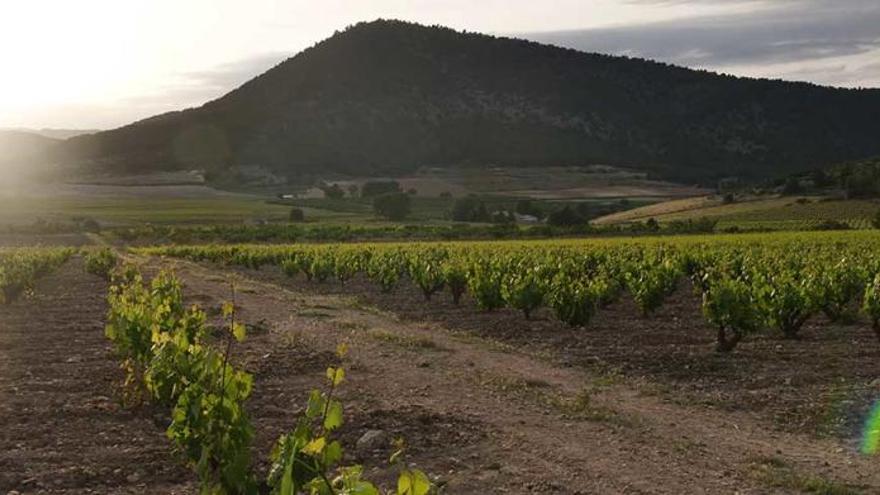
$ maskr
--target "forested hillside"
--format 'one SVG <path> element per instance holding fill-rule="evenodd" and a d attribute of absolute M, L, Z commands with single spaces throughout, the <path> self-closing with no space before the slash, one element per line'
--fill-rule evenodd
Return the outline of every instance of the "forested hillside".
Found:
<path fill-rule="evenodd" d="M 412 170 L 420 166 L 489 165 L 537 166 L 598 163 L 633 166 L 666 178 L 707 183 L 731 175 L 758 178 L 780 176 L 832 163 L 880 154 L 880 90 L 853 90 L 819 87 L 812 84 L 738 78 L 629 58 L 586 53 L 536 43 L 395 21 L 376 21 L 352 27 L 300 53 L 230 93 L 199 108 L 161 115 L 115 130 L 70 139 L 51 156 L 51 160 L 120 172 L 188 168 L 222 171 L 237 166 L 261 165 L 287 177 L 318 171 L 366 175 Z"/>

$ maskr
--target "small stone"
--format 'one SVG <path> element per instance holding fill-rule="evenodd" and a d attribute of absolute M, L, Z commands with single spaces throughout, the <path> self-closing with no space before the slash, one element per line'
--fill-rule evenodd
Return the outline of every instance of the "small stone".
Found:
<path fill-rule="evenodd" d="M 140 480 L 141 477 L 139 473 L 132 473 L 126 477 L 126 481 L 130 483 L 135 483 Z"/>
<path fill-rule="evenodd" d="M 387 436 L 383 430 L 371 430 L 366 431 L 358 440 L 356 444 L 357 450 L 361 452 L 371 451 L 384 446 Z"/>

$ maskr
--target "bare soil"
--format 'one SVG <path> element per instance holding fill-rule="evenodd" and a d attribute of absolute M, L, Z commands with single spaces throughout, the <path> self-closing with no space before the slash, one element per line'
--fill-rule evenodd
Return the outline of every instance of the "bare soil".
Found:
<path fill-rule="evenodd" d="M 23 297 L 8 305 L 0 305 L 0 461 L 0 493 L 5 494 L 14 490 L 23 493 L 146 493 L 165 494 L 194 492 L 193 476 L 173 458 L 162 430 L 154 422 L 154 412 L 148 409 L 124 410 L 114 397 L 114 388 L 121 375 L 103 332 L 107 283 L 101 279 L 85 273 L 81 260 L 75 258 L 38 283 L 32 295 Z"/>
<path fill-rule="evenodd" d="M 622 377 L 632 383 L 639 382 L 641 391 L 661 394 L 673 401 L 753 414 L 754 418 L 783 430 L 837 437 L 854 445 L 859 440 L 863 420 L 880 393 L 880 345 L 867 320 L 833 323 L 820 314 L 811 318 L 801 332 L 801 340 L 785 340 L 769 329 L 748 338 L 733 353 L 725 355 L 713 352 L 715 332 L 701 315 L 700 298 L 687 281 L 652 315 L 643 315 L 628 296 L 600 311 L 587 327 L 572 328 L 558 321 L 547 308 L 539 310 L 528 321 L 516 310 L 480 311 L 465 294 L 460 305 L 454 305 L 448 293 L 437 294 L 428 302 L 417 288 L 405 280 L 389 294 L 382 294 L 374 284 L 361 277 L 342 285 L 336 282 L 314 283 L 299 277 L 291 279 L 270 266 L 258 271 L 240 271 L 298 290 L 355 297 L 362 304 L 383 309 L 411 322 L 428 322 L 448 329 L 483 338 L 538 357 L 551 360 L 558 366 L 575 367 L 611 378 Z"/>
<path fill-rule="evenodd" d="M 877 373 L 879 347 L 865 326 L 831 327 L 818 319 L 805 330 L 803 342 L 785 342 L 770 338 L 752 339 L 733 355 L 717 357 L 712 351 L 712 332 L 703 325 L 696 298 L 685 286 L 654 317 L 644 319 L 626 299 L 608 309 L 587 329 L 569 329 L 545 313 L 529 321 L 513 311 L 480 312 L 468 302 L 456 308 L 445 294 L 426 304 L 417 290 L 404 284 L 390 294 L 381 294 L 367 281 L 319 284 L 285 277 L 276 270 L 234 270 L 166 260 L 175 267 L 199 301 L 219 305 L 231 276 L 239 286 L 243 315 L 262 329 L 241 350 L 257 377 L 252 408 L 258 431 L 268 431 L 257 451 L 265 452 L 278 433 L 291 426 L 308 390 L 320 384 L 322 368 L 333 361 L 332 350 L 339 341 L 350 342 L 349 381 L 343 391 L 348 422 L 345 438 L 350 446 L 367 429 L 381 428 L 392 436 L 403 435 L 413 447 L 412 460 L 438 476 L 450 493 L 796 493 L 836 489 L 841 493 L 873 493 L 880 490 L 880 478 L 873 460 L 859 456 L 853 437 L 839 434 L 847 416 L 835 413 L 838 405 L 859 416 L 862 404 L 829 402 L 826 388 L 844 379 L 860 384 Z M 349 451 L 381 480 L 394 476 L 384 461 L 391 447 L 367 454 Z M 825 420 L 834 422 L 833 434 L 816 431 Z M 263 371 L 271 370 L 273 388 L 262 387 Z M 289 372 L 277 366 L 295 366 Z"/>

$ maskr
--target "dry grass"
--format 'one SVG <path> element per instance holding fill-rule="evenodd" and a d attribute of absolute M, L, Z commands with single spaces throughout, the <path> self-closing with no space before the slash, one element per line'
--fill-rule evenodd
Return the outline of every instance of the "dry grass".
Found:
<path fill-rule="evenodd" d="M 620 212 L 609 215 L 593 220 L 593 223 L 599 225 L 605 225 L 645 220 L 649 218 L 657 218 L 664 217 L 668 215 L 698 210 L 703 211 L 709 207 L 719 205 L 721 202 L 706 196 L 681 199 L 677 199 L 654 204 Z"/>

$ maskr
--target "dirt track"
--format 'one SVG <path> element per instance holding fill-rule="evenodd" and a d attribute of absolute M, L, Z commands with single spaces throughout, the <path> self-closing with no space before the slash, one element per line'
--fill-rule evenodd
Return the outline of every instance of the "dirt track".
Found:
<path fill-rule="evenodd" d="M 410 460 L 438 477 L 450 494 L 515 493 L 800 493 L 823 482 L 850 486 L 857 493 L 880 493 L 880 479 L 875 460 L 861 458 L 846 443 L 780 430 L 744 411 L 728 411 L 675 400 L 623 377 L 598 374 L 590 367 L 566 361 L 558 345 L 530 346 L 436 318 L 420 322 L 410 310 L 405 319 L 348 297 L 307 291 L 266 274 L 244 274 L 180 262 L 166 262 L 175 265 L 191 301 L 201 303 L 212 315 L 229 293 L 228 279 L 236 280 L 242 319 L 251 325 L 249 339 L 236 350 L 236 357 L 255 377 L 255 392 L 248 406 L 258 434 L 254 453 L 262 472 L 273 439 L 292 426 L 310 389 L 320 385 L 323 368 L 334 361 L 332 351 L 341 340 L 351 343 L 347 381 L 342 390 L 347 422 L 342 434 L 349 461 L 364 463 L 370 476 L 387 482 L 394 474 L 385 463 L 393 436 L 403 436 L 411 446 Z M 195 493 L 192 476 L 177 464 L 162 430 L 148 410 L 122 411 L 112 398 L 114 380 L 119 376 L 102 333 L 104 285 L 74 261 L 39 283 L 36 298 L 0 308 L 0 421 L 5 427 L 0 436 L 0 491 L 79 493 Z M 387 438 L 373 449 L 358 451 L 352 446 L 368 428 L 382 430 Z M 148 271 L 162 263 L 146 259 Z"/>

